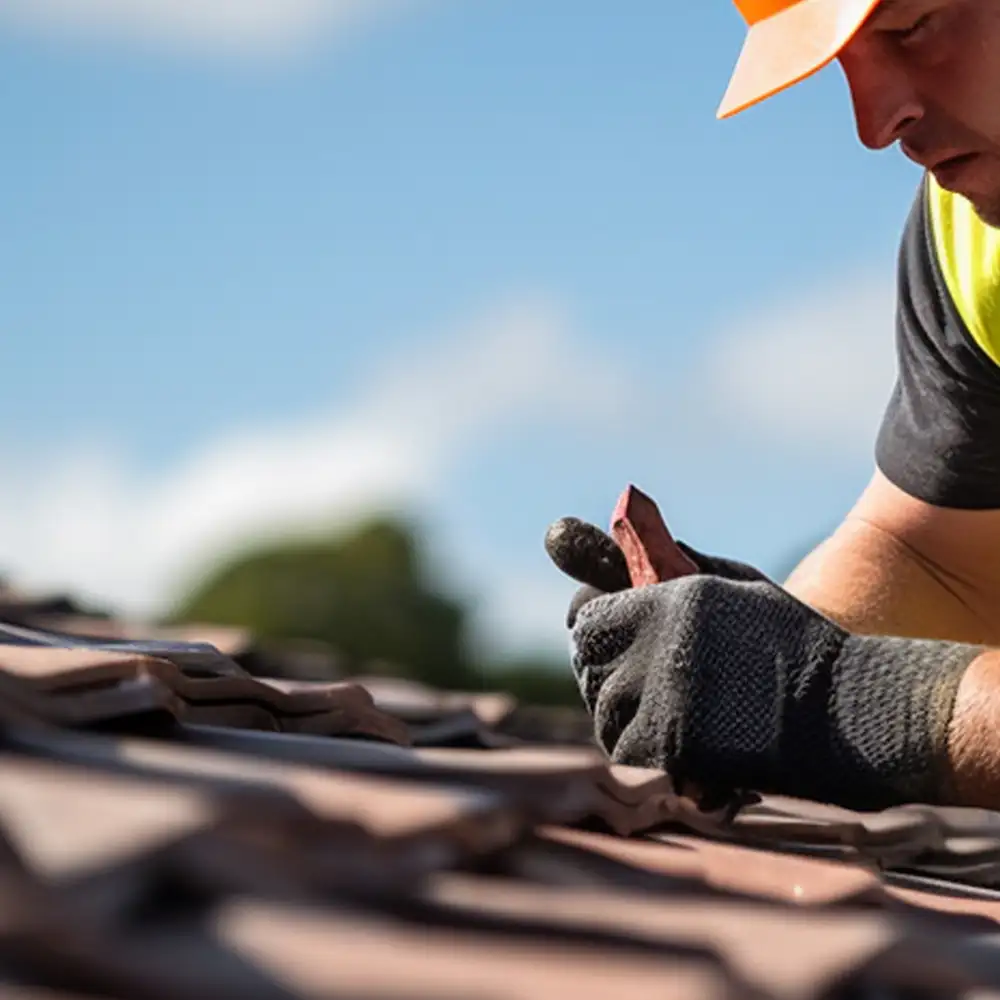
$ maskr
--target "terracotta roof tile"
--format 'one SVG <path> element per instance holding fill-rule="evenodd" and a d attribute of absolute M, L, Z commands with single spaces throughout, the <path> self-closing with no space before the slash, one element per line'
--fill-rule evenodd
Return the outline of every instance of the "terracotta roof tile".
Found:
<path fill-rule="evenodd" d="M 328 735 L 356 735 L 398 743 L 409 743 L 409 733 L 404 722 L 376 709 L 370 694 L 357 684 L 316 684 L 285 691 L 280 685 L 252 677 L 223 663 L 218 671 L 199 654 L 194 667 L 183 654 L 173 660 L 137 651 L 114 651 L 91 647 L 56 647 L 0 644 L 0 672 L 21 682 L 34 695 L 45 695 L 31 703 L 45 720 L 62 725 L 97 726 L 144 715 L 165 714 L 177 720 L 246 728 Z"/>
<path fill-rule="evenodd" d="M 236 901 L 217 912 L 212 924 L 219 939 L 301 998 L 333 995 L 379 998 L 465 1000 L 481 997 L 509 1000 L 551 1000 L 556 997 L 592 1000 L 662 997 L 672 1000 L 718 1000 L 755 995 L 742 984 L 734 983 L 721 966 L 707 957 L 685 953 L 645 954 L 523 935 L 506 935 L 375 918 L 352 912 L 294 910 Z"/>
<path fill-rule="evenodd" d="M 33 990 L 155 1000 L 189 997 L 551 998 L 704 997 L 791 1000 L 930 995 L 945 998 L 1000 994 L 1000 952 L 992 943 L 1000 912 L 1000 818 L 991 812 L 910 807 L 867 814 L 768 796 L 737 811 L 702 811 L 659 772 L 612 766 L 591 746 L 526 743 L 511 734 L 511 699 L 446 693 L 375 680 L 364 686 L 307 684 L 255 678 L 222 651 L 168 637 L 82 638 L 21 625 L 0 630 L 0 996 L 31 997 Z M 456 749 L 455 740 L 501 749 Z"/>

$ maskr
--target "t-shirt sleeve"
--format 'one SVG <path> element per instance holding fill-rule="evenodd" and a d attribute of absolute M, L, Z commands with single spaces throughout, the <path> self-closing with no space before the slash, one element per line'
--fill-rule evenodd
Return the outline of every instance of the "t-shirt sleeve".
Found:
<path fill-rule="evenodd" d="M 899 259 L 896 335 L 898 376 L 876 443 L 876 461 L 883 474 L 906 493 L 936 506 L 967 509 L 1000 509 L 1000 367 L 971 334 L 951 294 L 938 255 L 928 203 L 928 184 L 925 180 L 913 206 L 904 233 Z"/>

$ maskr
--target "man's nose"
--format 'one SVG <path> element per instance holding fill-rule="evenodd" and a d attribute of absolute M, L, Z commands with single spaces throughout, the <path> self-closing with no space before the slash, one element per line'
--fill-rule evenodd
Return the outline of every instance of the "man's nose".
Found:
<path fill-rule="evenodd" d="M 903 68 L 896 64 L 891 55 L 874 51 L 874 46 L 864 44 L 859 41 L 845 48 L 839 58 L 851 93 L 858 136 L 863 145 L 872 150 L 882 150 L 903 139 L 913 126 L 923 118 L 925 109 L 911 81 Z"/>

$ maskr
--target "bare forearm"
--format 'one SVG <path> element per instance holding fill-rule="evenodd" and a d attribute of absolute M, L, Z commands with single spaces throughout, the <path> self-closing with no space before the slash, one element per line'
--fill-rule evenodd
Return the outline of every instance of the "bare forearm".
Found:
<path fill-rule="evenodd" d="M 951 725 L 948 751 L 951 777 L 948 795 L 956 805 L 1000 810 L 1000 650 L 989 650 L 974 661 L 966 671 L 960 684 Z"/>
<path fill-rule="evenodd" d="M 855 633 L 943 639 L 1000 647 L 1000 614 L 990 615 L 977 591 L 890 534 L 861 517 L 851 515 L 829 540 L 809 555 L 784 584 L 792 594 Z"/>

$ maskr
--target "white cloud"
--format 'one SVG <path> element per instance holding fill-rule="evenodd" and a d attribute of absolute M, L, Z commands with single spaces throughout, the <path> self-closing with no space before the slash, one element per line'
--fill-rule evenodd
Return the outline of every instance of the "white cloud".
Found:
<path fill-rule="evenodd" d="M 92 39 L 106 39 L 209 52 L 231 52 L 255 55 L 280 54 L 310 45 L 318 39 L 333 37 L 367 22 L 400 11 L 415 0 L 0 0 L 0 19 L 18 27 L 51 34 Z"/>
<path fill-rule="evenodd" d="M 696 380 L 696 391 L 720 418 L 783 445 L 830 448 L 842 456 L 868 455 L 894 381 L 896 363 L 894 349 L 894 285 L 886 276 L 854 275 L 826 283 L 790 297 L 759 314 L 737 322 L 720 339 L 713 339 Z"/>
<path fill-rule="evenodd" d="M 14 581 L 30 589 L 68 588 L 139 615 L 153 614 L 194 572 L 237 546 L 284 530 L 343 525 L 381 508 L 432 509 L 462 460 L 514 425 L 591 427 L 627 416 L 629 407 L 626 383 L 608 370 L 606 359 L 587 356 L 556 309 L 525 301 L 431 339 L 377 373 L 354 398 L 300 423 L 254 429 L 216 439 L 158 477 L 146 480 L 106 448 L 84 449 L 31 462 L 7 456 L 0 502 L 0 551 Z M 512 644 L 545 636 L 541 608 L 555 606 L 551 587 L 509 574 L 487 580 L 469 569 L 459 575 L 485 586 L 484 606 L 501 606 L 513 632 Z M 559 632 L 559 614 L 549 620 L 548 636 Z"/>

